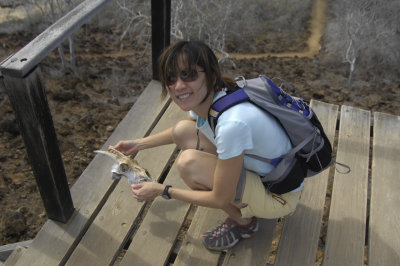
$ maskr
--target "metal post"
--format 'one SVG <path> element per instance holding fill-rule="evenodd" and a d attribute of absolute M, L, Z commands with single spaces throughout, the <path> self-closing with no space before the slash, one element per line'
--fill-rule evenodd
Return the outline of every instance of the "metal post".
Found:
<path fill-rule="evenodd" d="M 166 47 L 170 44 L 170 39 L 171 17 L 171 0 L 151 0 L 151 5 L 152 27 L 152 61 L 153 79 L 158 80 L 158 76 L 157 61 L 163 50 Z"/>
<path fill-rule="evenodd" d="M 40 71 L 37 67 L 25 77 L 21 78 L 14 77 L 3 74 L 4 80 L 4 84 L 16 117 L 20 127 L 21 134 L 23 138 L 30 163 L 35 176 L 40 193 L 42 197 L 47 216 L 51 219 L 66 223 L 74 211 L 74 208 L 57 140 L 50 111 L 48 105 L 46 96 L 40 76 Z"/>

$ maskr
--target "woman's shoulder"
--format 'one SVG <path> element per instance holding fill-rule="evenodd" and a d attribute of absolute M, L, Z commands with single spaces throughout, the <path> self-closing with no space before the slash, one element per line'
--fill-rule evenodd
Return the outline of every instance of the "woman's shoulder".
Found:
<path fill-rule="evenodd" d="M 255 105 L 249 102 L 244 102 L 235 105 L 226 110 L 220 117 L 219 120 L 232 121 L 240 121 L 245 122 L 250 121 L 254 121 L 254 120 L 259 122 L 264 121 L 266 122 L 271 120 L 273 121 L 275 120 L 272 115 L 261 109 Z"/>

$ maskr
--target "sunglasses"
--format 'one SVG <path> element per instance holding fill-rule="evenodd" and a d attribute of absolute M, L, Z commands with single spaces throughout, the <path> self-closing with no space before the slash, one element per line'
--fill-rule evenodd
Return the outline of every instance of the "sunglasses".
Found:
<path fill-rule="evenodd" d="M 192 69 L 190 70 L 182 70 L 179 74 L 180 79 L 185 82 L 192 82 L 198 79 L 198 72 L 206 72 L 202 70 Z M 166 82 L 168 86 L 174 85 L 177 82 L 178 78 L 178 77 L 173 74 L 172 74 L 168 76 Z"/>

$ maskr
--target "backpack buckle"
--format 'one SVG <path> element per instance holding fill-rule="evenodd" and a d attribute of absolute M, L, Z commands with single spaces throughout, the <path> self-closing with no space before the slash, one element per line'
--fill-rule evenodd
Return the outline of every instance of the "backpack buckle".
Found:
<path fill-rule="evenodd" d="M 236 77 L 234 81 L 235 81 L 237 85 L 241 88 L 245 88 L 243 87 L 247 86 L 247 82 L 244 76 L 239 76 L 237 77 Z"/>

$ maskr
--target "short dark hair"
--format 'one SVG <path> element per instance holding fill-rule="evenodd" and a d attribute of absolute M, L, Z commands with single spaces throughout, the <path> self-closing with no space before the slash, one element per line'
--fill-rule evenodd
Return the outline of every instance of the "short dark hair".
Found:
<path fill-rule="evenodd" d="M 195 68 L 196 65 L 202 67 L 205 72 L 208 90 L 212 89 L 216 91 L 224 86 L 227 82 L 230 83 L 229 79 L 222 78 L 218 60 L 211 48 L 201 41 L 182 41 L 182 40 L 174 43 L 165 49 L 158 59 L 159 77 L 162 87 L 162 96 L 165 97 L 168 92 L 167 78 L 171 73 L 178 72 L 178 61 L 181 55 L 189 70 Z"/>

